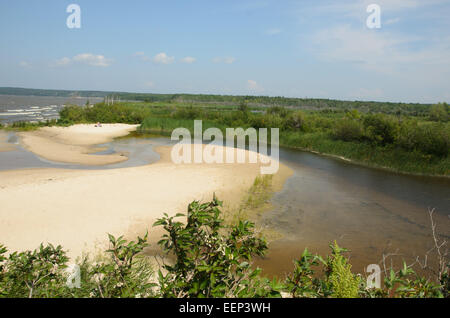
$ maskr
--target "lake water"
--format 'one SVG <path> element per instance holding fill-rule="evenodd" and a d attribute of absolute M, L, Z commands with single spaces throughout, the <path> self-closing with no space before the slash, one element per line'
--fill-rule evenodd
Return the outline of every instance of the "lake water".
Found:
<path fill-rule="evenodd" d="M 26 121 L 37 122 L 59 118 L 59 112 L 64 106 L 69 104 L 83 106 L 89 100 L 90 103 L 97 103 L 103 100 L 102 98 L 68 97 L 52 97 L 32 96 L 0 95 L 0 123 L 8 123 L 20 121 Z"/>
<path fill-rule="evenodd" d="M 351 250 L 350 255 L 353 268 L 361 273 L 367 265 L 379 262 L 384 254 L 395 253 L 393 260 L 397 266 L 403 259 L 410 264 L 418 257 L 423 258 L 433 246 L 428 209 L 435 209 L 434 218 L 438 225 L 438 233 L 450 241 L 450 179 L 446 178 L 420 177 L 410 176 L 354 165 L 341 160 L 289 149 L 280 149 L 280 161 L 294 170 L 294 175 L 287 180 L 281 192 L 275 194 L 272 200 L 273 209 L 262 216 L 261 224 L 275 230 L 281 234 L 283 238 L 270 243 L 269 254 L 263 259 L 257 259 L 256 264 L 262 267 L 266 274 L 281 276 L 293 269 L 292 260 L 300 256 L 305 247 L 324 256 L 329 253 L 328 244 L 335 239 L 341 245 Z M 156 146 L 172 144 L 168 138 L 144 138 L 134 137 L 120 138 L 102 146 L 108 149 L 96 155 L 118 152 L 128 152 L 129 160 L 122 163 L 99 167 L 94 167 L 56 163 L 45 160 L 21 148 L 15 135 L 11 133 L 9 139 L 10 143 L 16 144 L 18 150 L 0 153 L 0 170 L 6 170 L 39 167 L 78 169 L 109 169 L 145 165 L 159 160 L 159 155 L 152 149 Z M 428 262 L 433 265 L 433 254 L 429 254 Z"/>

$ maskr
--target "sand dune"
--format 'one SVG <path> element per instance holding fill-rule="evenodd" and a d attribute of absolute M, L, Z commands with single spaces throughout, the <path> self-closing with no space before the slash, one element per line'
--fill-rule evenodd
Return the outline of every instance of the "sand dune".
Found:
<path fill-rule="evenodd" d="M 157 163 L 146 166 L 111 170 L 93 170 L 30 169 L 26 170 L 0 172 L 0 242 L 12 250 L 35 249 L 42 241 L 61 245 L 68 250 L 71 257 L 81 256 L 82 251 L 93 252 L 96 248 L 104 248 L 106 244 L 107 232 L 115 235 L 124 234 L 128 236 L 142 235 L 148 228 L 150 233 L 150 241 L 153 245 L 160 237 L 162 231 L 151 228 L 154 221 L 164 213 L 173 214 L 186 211 L 187 204 L 194 200 L 210 200 L 214 192 L 230 207 L 237 206 L 243 196 L 260 172 L 260 164 L 189 164 L 175 165 L 170 158 L 170 147 L 161 147 L 156 149 L 161 155 L 161 160 Z M 55 143 L 64 143 L 69 146 L 71 141 L 87 145 L 104 140 L 119 132 L 112 130 L 110 135 L 87 137 L 85 129 L 71 128 L 71 133 L 56 128 L 47 130 L 45 139 L 52 141 L 49 135 L 55 133 Z M 280 169 L 274 179 L 276 188 L 280 188 L 292 171 L 281 164 Z M 27 141 L 31 150 L 38 148 L 44 157 L 51 155 L 46 152 L 56 148 L 45 148 L 46 144 L 34 145 L 32 138 Z M 70 152 L 59 152 L 60 159 L 66 160 Z"/>

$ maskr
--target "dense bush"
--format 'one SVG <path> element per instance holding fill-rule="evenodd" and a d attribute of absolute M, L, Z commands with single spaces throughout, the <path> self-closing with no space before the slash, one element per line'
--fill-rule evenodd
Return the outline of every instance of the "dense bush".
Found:
<path fill-rule="evenodd" d="M 419 151 L 426 154 L 434 155 L 438 157 L 444 157 L 448 156 L 450 147 L 450 132 L 448 128 L 447 129 L 441 124 L 423 124 L 419 125 L 416 121 L 405 122 L 401 124 L 396 142 L 400 146 L 407 150 L 414 151 Z"/>
<path fill-rule="evenodd" d="M 116 122 L 132 124 L 141 124 L 144 119 L 152 115 L 151 109 L 143 104 L 115 103 L 116 104 L 108 105 L 103 103 L 99 103 L 91 107 L 71 106 L 70 105 L 63 108 L 60 112 L 60 123 L 64 124 L 81 123 L 91 123 L 95 122 L 110 123 L 116 123 Z"/>
<path fill-rule="evenodd" d="M 63 287 L 66 280 L 64 276 L 64 269 L 68 260 L 65 251 L 63 251 L 61 246 L 55 247 L 50 244 L 46 246 L 41 245 L 36 251 L 15 252 L 11 253 L 8 258 L 2 256 L 7 252 L 6 248 L 0 245 L 0 279 L 0 295 L 11 297 L 39 297 L 43 298 L 48 297 L 59 297 L 63 291 Z"/>
<path fill-rule="evenodd" d="M 174 113 L 172 117 L 178 119 L 187 119 L 191 120 L 200 119 L 202 118 L 202 113 L 201 109 L 190 106 L 191 107 L 188 107 L 178 108 Z"/>
<path fill-rule="evenodd" d="M 430 112 L 429 116 L 430 120 L 438 122 L 446 122 L 450 120 L 450 106 L 446 103 L 440 103 L 435 105 L 434 105 L 430 108 Z"/>
<path fill-rule="evenodd" d="M 365 132 L 365 136 L 371 143 L 383 145 L 390 144 L 394 142 L 396 134 L 397 134 L 396 130 L 397 126 L 395 121 L 387 115 L 379 114 L 373 115 L 368 115 L 364 117 L 363 121 Z"/>
<path fill-rule="evenodd" d="M 346 118 L 337 122 L 334 129 L 332 134 L 335 139 L 346 141 L 359 141 L 363 140 L 364 136 L 364 129 L 361 122 L 357 120 L 351 119 Z"/>
<path fill-rule="evenodd" d="M 304 251 L 300 259 L 294 261 L 295 266 L 293 273 L 287 277 L 286 285 L 288 290 L 292 297 L 296 298 L 301 297 L 323 297 L 346 298 L 356 298 L 360 296 L 360 292 L 364 287 L 364 283 L 361 277 L 351 272 L 351 266 L 343 255 L 348 250 L 339 247 L 336 242 L 330 246 L 332 253 L 325 261 L 321 256 L 313 255 L 306 249 Z M 314 277 L 316 272 L 315 268 L 319 269 L 321 266 L 324 273 L 323 277 Z"/>
<path fill-rule="evenodd" d="M 286 108 L 278 106 L 273 106 L 269 108 L 268 108 L 266 112 L 267 114 L 272 115 L 277 115 L 283 118 L 287 117 L 289 113 L 289 112 Z"/>
<path fill-rule="evenodd" d="M 305 128 L 306 122 L 304 113 L 301 111 L 297 111 L 293 112 L 290 112 L 285 121 L 285 128 L 293 130 L 299 130 L 303 131 L 307 130 Z"/>
<path fill-rule="evenodd" d="M 72 105 L 68 105 L 61 109 L 59 113 L 60 117 L 60 122 L 63 123 L 82 123 L 87 121 L 85 109 L 79 106 Z"/>
<path fill-rule="evenodd" d="M 162 297 L 261 297 L 280 296 L 278 285 L 259 276 L 261 269 L 252 269 L 250 262 L 253 256 L 263 256 L 267 248 L 265 240 L 259 237 L 253 232 L 254 224 L 247 221 L 240 221 L 237 225 L 230 227 L 224 226 L 219 209 L 221 202 L 215 199 L 211 202 L 202 204 L 198 202 L 191 203 L 188 208 L 187 224 L 175 221 L 173 217 L 166 216 L 155 223 L 163 226 L 167 233 L 159 243 L 168 252 L 172 252 L 176 257 L 175 265 L 165 265 L 166 275 L 159 271 L 159 279 Z M 183 217 L 181 213 L 175 217 Z"/>

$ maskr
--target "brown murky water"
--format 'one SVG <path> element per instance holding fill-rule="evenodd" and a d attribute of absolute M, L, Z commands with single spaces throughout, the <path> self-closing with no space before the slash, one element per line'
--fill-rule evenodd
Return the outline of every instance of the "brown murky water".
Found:
<path fill-rule="evenodd" d="M 262 223 L 282 233 L 285 237 L 270 244 L 268 256 L 255 262 L 268 275 L 281 277 L 293 268 L 293 259 L 298 258 L 306 247 L 311 251 L 324 256 L 330 252 L 329 243 L 336 240 L 338 244 L 351 250 L 350 257 L 354 271 L 363 272 L 367 265 L 379 262 L 384 254 L 395 253 L 399 255 L 392 258 L 396 266 L 404 259 L 408 264 L 412 263 L 418 255 L 422 258 L 433 245 L 428 208 L 435 208 L 434 218 L 438 225 L 438 233 L 448 240 L 450 236 L 450 179 L 408 176 L 354 165 L 342 161 L 293 150 L 281 150 L 280 155 L 281 161 L 291 167 L 296 173 L 286 182 L 283 190 L 275 195 L 272 201 L 274 209 L 263 216 Z M 429 264 L 433 264 L 433 255 L 430 253 Z"/>

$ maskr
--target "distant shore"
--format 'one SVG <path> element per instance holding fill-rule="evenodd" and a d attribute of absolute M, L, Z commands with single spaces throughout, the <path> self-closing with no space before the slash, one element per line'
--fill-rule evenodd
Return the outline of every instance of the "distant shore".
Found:
<path fill-rule="evenodd" d="M 0 172 L 0 199 L 2 206 L 0 213 L 0 242 L 13 250 L 35 249 L 42 242 L 62 245 L 69 250 L 69 256 L 78 257 L 84 252 L 94 253 L 98 249 L 103 249 L 107 241 L 107 233 L 132 237 L 143 234 L 148 228 L 150 242 L 153 247 L 160 237 L 160 230 L 153 230 L 152 224 L 165 213 L 173 214 L 185 212 L 187 204 L 194 200 L 210 200 L 214 192 L 225 203 L 227 211 L 238 207 L 244 195 L 260 172 L 260 164 L 189 164 L 175 165 L 170 158 L 171 147 L 164 146 L 155 149 L 161 156 L 160 161 L 154 164 L 139 167 L 105 170 L 30 169 Z M 90 157 L 102 158 L 107 156 L 90 155 L 88 150 L 95 144 L 106 142 L 112 138 L 125 135 L 135 128 L 128 125 L 104 125 L 100 128 L 89 125 L 76 125 L 68 128 L 50 127 L 27 133 L 21 133 L 22 142 L 31 150 L 46 158 L 57 158 L 65 162 L 79 162 L 98 164 L 105 164 L 109 159 L 101 162 Z M 284 165 L 280 165 L 280 169 L 274 178 L 275 189 L 280 189 L 292 171 Z"/>

